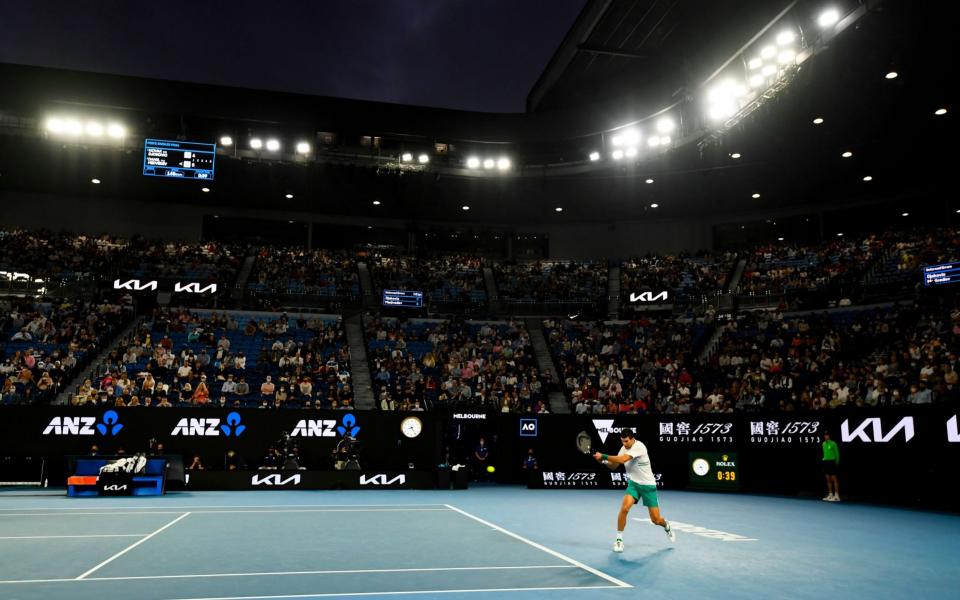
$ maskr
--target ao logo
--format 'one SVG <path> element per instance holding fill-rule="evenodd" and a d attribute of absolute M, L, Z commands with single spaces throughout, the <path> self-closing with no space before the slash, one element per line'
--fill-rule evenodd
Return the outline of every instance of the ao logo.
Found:
<path fill-rule="evenodd" d="M 905 443 L 909 441 L 914 437 L 914 424 L 913 417 L 908 416 L 903 418 L 888 432 L 884 435 L 881 419 L 876 417 L 868 418 L 851 432 L 848 418 L 841 424 L 841 441 L 846 442 L 856 441 L 883 443 L 889 442 L 898 432 L 903 431 Z"/>
<path fill-rule="evenodd" d="M 216 437 L 222 434 L 227 437 L 233 436 L 238 437 L 246 430 L 246 426 L 241 423 L 241 416 L 236 412 L 231 412 L 227 416 L 223 424 L 219 418 L 184 418 L 180 419 L 170 435 L 177 436 L 200 437 Z"/>
<path fill-rule="evenodd" d="M 538 423 L 536 419 L 520 419 L 520 435 L 528 437 L 536 437 L 538 434 Z"/>
<path fill-rule="evenodd" d="M 115 436 L 122 430 L 123 426 L 119 421 L 119 414 L 113 410 L 109 410 L 104 413 L 101 423 L 97 423 L 95 417 L 84 416 L 78 417 L 54 417 L 43 431 L 43 435 L 93 435 L 97 432 L 105 436 Z"/>

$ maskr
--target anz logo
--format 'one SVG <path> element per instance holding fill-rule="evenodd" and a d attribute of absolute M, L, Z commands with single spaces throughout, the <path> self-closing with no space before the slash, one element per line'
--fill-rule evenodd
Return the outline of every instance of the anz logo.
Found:
<path fill-rule="evenodd" d="M 230 412 L 222 423 L 220 418 L 184 418 L 180 419 L 170 435 L 176 436 L 197 437 L 218 437 L 222 435 L 226 437 L 238 437 L 246 430 L 246 426 L 241 423 L 241 416 L 236 412 Z"/>
<path fill-rule="evenodd" d="M 291 437 L 336 437 L 336 432 L 337 420 L 304 419 L 297 422 L 291 433 Z"/>
<path fill-rule="evenodd" d="M 347 436 L 354 437 L 358 434 L 360 427 L 356 425 L 356 419 L 352 413 L 349 413 L 343 416 L 342 425 L 336 427 L 337 432 L 342 436 Z"/>
<path fill-rule="evenodd" d="M 87 416 L 75 417 L 53 417 L 43 432 L 43 435 L 73 435 L 92 436 L 98 432 L 104 436 L 115 436 L 123 429 L 123 425 L 119 422 L 119 414 L 113 410 L 109 410 L 104 413 L 101 422 L 97 422 L 96 418 Z"/>
<path fill-rule="evenodd" d="M 664 290 L 656 294 L 652 292 L 648 291 L 637 294 L 638 293 L 630 293 L 629 298 L 630 302 L 649 302 L 666 301 L 668 298 L 668 291 Z"/>

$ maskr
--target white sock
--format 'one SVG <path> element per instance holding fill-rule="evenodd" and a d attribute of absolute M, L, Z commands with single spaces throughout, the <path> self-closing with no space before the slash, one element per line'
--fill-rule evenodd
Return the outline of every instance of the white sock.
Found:
<path fill-rule="evenodd" d="M 618 540 L 622 540 L 623 532 L 622 530 L 618 531 L 617 530 L 617 535 L 616 539 Z"/>

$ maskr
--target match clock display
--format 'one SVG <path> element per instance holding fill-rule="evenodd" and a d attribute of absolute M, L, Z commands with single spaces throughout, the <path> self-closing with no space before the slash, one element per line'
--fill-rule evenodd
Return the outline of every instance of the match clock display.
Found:
<path fill-rule="evenodd" d="M 423 426 L 421 420 L 416 417 L 406 417 L 401 423 L 401 430 L 404 435 L 409 438 L 415 438 L 420 435 Z"/>
<path fill-rule="evenodd" d="M 689 457 L 689 487 L 699 489 L 730 490 L 739 490 L 738 456 L 735 452 L 724 453 L 720 452 L 690 452 Z"/>

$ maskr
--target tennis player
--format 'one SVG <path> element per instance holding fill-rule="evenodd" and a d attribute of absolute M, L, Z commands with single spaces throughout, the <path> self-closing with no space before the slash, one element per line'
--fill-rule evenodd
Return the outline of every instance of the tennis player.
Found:
<path fill-rule="evenodd" d="M 676 535 L 669 522 L 662 517 L 660 513 L 656 488 L 656 481 L 652 471 L 649 455 L 644 444 L 635 439 L 634 431 L 626 427 L 620 432 L 622 446 L 617 456 L 611 456 L 597 452 L 593 455 L 595 459 L 606 465 L 612 470 L 616 470 L 623 464 L 628 480 L 627 489 L 619 512 L 617 534 L 614 546 L 614 552 L 623 552 L 624 546 L 622 537 L 627 521 L 628 514 L 633 505 L 640 501 L 647 507 L 651 522 L 664 528 L 665 532 L 672 543 L 676 540 Z"/>

